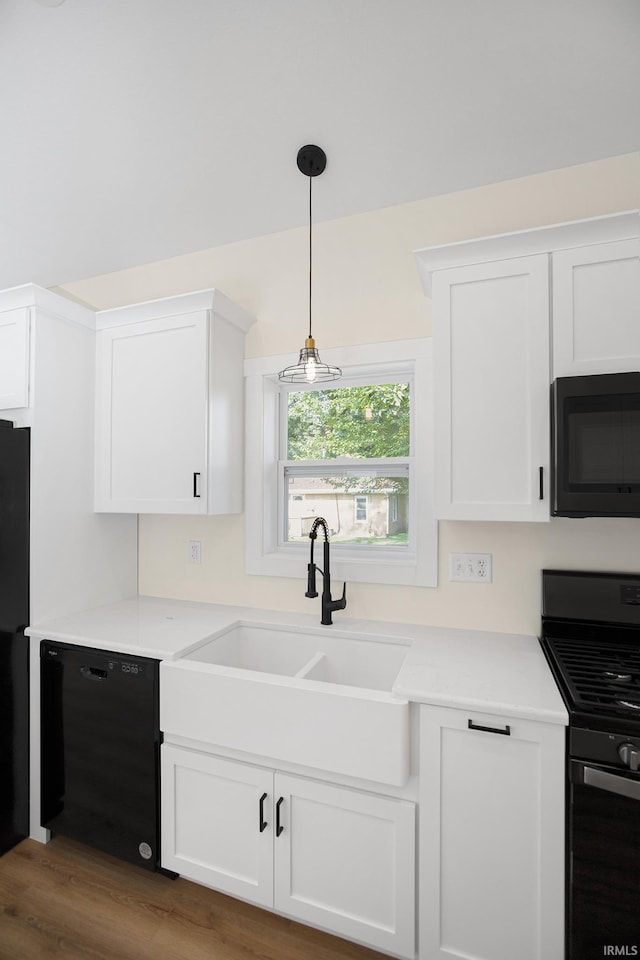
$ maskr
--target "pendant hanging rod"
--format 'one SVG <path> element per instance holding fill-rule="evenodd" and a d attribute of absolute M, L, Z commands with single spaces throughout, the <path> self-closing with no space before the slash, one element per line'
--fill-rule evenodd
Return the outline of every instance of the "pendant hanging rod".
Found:
<path fill-rule="evenodd" d="M 313 177 L 309 175 L 309 335 L 308 333 L 309 339 L 312 339 L 312 189 Z"/>
<path fill-rule="evenodd" d="M 309 177 L 309 287 L 308 310 L 309 315 L 308 332 L 304 347 L 300 351 L 298 363 L 290 366 L 279 372 L 279 379 L 288 382 L 313 383 L 317 381 L 326 381 L 338 379 L 343 375 L 340 368 L 322 363 L 312 335 L 312 296 L 313 252 L 312 237 L 313 229 L 312 206 L 312 179 L 322 173 L 326 166 L 326 155 L 322 149 L 315 145 L 307 145 L 299 150 L 297 157 L 298 170 Z"/>

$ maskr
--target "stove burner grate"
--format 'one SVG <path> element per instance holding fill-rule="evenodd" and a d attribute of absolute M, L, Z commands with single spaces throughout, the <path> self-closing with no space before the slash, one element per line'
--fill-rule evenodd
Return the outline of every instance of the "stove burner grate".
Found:
<path fill-rule="evenodd" d="M 640 644 L 636 642 L 612 641 L 585 641 L 581 638 L 565 637 L 546 637 L 546 644 L 573 702 L 573 706 L 595 712 L 615 715 L 640 713 Z"/>
<path fill-rule="evenodd" d="M 618 683 L 631 683 L 633 679 L 632 673 L 623 673 L 617 672 L 614 668 L 603 671 L 602 677 L 607 681 Z"/>

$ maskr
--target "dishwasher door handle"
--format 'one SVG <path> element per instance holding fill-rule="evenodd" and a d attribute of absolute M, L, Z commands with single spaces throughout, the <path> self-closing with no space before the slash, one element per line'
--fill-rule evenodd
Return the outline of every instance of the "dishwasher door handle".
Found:
<path fill-rule="evenodd" d="M 88 666 L 81 666 L 80 672 L 84 679 L 95 681 L 102 681 L 107 679 L 108 675 L 107 671 L 105 670 Z"/>

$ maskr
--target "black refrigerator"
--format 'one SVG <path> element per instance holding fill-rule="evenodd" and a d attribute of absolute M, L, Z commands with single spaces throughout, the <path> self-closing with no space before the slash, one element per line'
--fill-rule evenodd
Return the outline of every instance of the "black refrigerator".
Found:
<path fill-rule="evenodd" d="M 29 485 L 30 437 L 28 428 L 17 428 L 9 421 L 0 419 L 0 856 L 27 836 L 29 831 L 29 641 L 23 632 L 29 621 Z"/>

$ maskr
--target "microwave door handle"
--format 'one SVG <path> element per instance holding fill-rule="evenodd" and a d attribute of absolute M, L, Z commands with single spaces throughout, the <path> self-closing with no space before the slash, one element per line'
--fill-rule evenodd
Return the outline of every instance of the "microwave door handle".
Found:
<path fill-rule="evenodd" d="M 615 775 L 602 770 L 584 766 L 584 784 L 590 786 L 620 795 L 635 800 L 640 800 L 640 781 L 632 780 L 626 777 Z"/>

